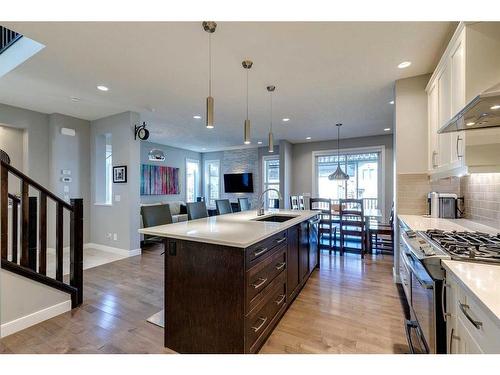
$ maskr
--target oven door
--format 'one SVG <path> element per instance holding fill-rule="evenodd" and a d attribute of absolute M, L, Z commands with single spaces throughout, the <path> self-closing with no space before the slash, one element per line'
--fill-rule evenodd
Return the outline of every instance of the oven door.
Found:
<path fill-rule="evenodd" d="M 437 353 L 436 342 L 436 334 L 435 287 L 434 281 L 429 275 L 419 260 L 412 259 L 410 262 L 411 276 L 411 309 L 414 321 L 418 323 L 419 330 L 425 344 L 429 353 Z"/>

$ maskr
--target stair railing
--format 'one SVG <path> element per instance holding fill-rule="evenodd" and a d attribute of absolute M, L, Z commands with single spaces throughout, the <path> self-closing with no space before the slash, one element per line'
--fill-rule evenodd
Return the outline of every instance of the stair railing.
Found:
<path fill-rule="evenodd" d="M 71 293 L 72 308 L 79 306 L 83 299 L 83 199 L 73 199 L 68 203 L 12 166 L 0 160 L 0 251 L 2 268 L 66 292 Z M 47 276 L 47 203 L 49 199 L 55 202 L 56 209 L 55 226 L 55 277 Z M 64 277 L 64 210 L 70 211 L 69 279 Z M 16 176 L 20 182 L 20 197 L 10 194 L 8 190 L 9 184 L 9 174 Z M 12 210 L 11 230 L 9 233 L 9 202 Z M 38 197 L 29 195 L 30 188 L 39 191 Z M 11 252 L 9 260 L 9 234 L 11 235 Z"/>

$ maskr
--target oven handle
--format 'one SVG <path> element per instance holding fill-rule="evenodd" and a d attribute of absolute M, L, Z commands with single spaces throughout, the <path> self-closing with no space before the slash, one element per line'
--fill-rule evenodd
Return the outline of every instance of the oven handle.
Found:
<path fill-rule="evenodd" d="M 452 315 L 451 314 L 446 312 L 445 305 L 445 293 L 446 287 L 447 287 L 451 286 L 444 281 L 443 281 L 442 285 L 441 296 L 441 307 L 444 321 L 447 322 L 447 318 Z"/>
<path fill-rule="evenodd" d="M 429 353 L 429 350 L 426 344 L 422 338 L 422 337 L 419 326 L 417 321 L 410 320 L 406 320 L 405 326 L 405 330 L 408 343 L 410 352 L 411 354 L 415 354 L 415 350 L 412 338 L 411 337 L 411 329 L 415 329 L 417 333 L 421 340 L 422 346 L 426 353 Z"/>
<path fill-rule="evenodd" d="M 405 264 L 420 284 L 421 285 L 426 289 L 430 290 L 434 289 L 434 285 L 432 284 L 427 283 L 420 278 L 417 271 L 415 269 L 412 265 L 408 258 L 408 254 L 404 252 L 402 255 L 403 255 L 403 259 L 405 263 Z"/>

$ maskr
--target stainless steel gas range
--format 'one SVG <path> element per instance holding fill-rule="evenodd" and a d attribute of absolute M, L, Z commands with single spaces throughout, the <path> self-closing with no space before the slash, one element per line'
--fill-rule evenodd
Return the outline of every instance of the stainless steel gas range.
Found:
<path fill-rule="evenodd" d="M 410 309 L 410 317 L 406 321 L 405 327 L 409 346 L 412 353 L 446 353 L 445 286 L 444 281 L 445 273 L 441 266 L 441 260 L 446 259 L 492 263 L 500 263 L 500 234 L 494 235 L 476 232 L 464 232 L 433 230 L 412 232 L 402 224 L 400 232 L 400 275 L 402 284 Z"/>

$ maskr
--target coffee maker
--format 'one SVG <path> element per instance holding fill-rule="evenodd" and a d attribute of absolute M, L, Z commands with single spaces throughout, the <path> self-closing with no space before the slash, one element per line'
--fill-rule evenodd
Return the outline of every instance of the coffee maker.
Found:
<path fill-rule="evenodd" d="M 464 197 L 458 197 L 458 195 L 453 193 L 444 193 L 430 192 L 428 195 L 428 211 L 430 216 L 434 217 L 450 219 L 455 219 L 462 218 L 464 213 Z"/>

